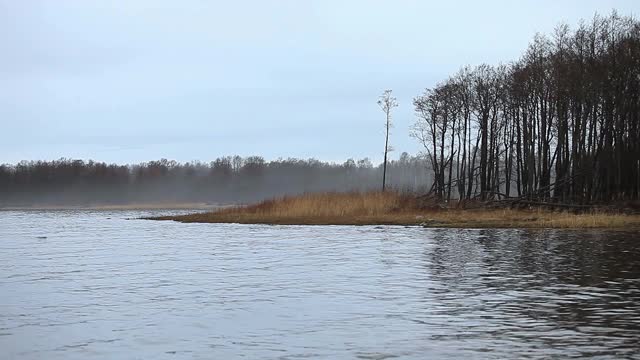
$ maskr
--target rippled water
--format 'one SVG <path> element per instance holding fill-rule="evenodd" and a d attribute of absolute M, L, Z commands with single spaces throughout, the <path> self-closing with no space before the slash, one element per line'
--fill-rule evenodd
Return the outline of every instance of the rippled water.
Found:
<path fill-rule="evenodd" d="M 192 359 L 272 359 L 319 358 L 333 359 L 438 358 L 517 358 L 580 357 L 640 358 L 640 235 L 636 232 L 595 232 L 496 230 L 461 230 L 390 227 L 320 226 L 316 227 L 189 224 L 125 219 L 148 215 L 152 212 L 90 211 L 6 212 L 0 212 L 0 358 L 15 359 Z"/>

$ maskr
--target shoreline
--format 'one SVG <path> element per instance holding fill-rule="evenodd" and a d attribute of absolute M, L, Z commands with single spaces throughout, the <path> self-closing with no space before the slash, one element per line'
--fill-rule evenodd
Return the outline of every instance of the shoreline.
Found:
<path fill-rule="evenodd" d="M 430 212 L 422 215 L 413 214 L 399 215 L 387 217 L 382 216 L 360 217 L 320 217 L 312 218 L 294 217 L 274 218 L 268 217 L 234 216 L 221 216 L 215 212 L 209 212 L 180 215 L 152 217 L 142 218 L 146 220 L 165 221 L 174 221 L 182 223 L 205 223 L 311 226 L 418 226 L 426 228 L 511 229 L 517 228 L 524 229 L 596 229 L 640 231 L 640 215 L 586 214 L 580 215 L 545 211 L 508 211 L 504 214 L 492 210 L 488 211 L 478 210 L 455 210 L 449 211 Z"/>
<path fill-rule="evenodd" d="M 499 209 L 478 207 L 470 209 L 450 208 L 442 208 L 432 205 L 426 207 L 418 203 L 415 197 L 406 194 L 373 192 L 369 193 L 329 193 L 311 194 L 267 200 L 256 204 L 244 206 L 232 206 L 211 211 L 190 214 L 149 217 L 143 218 L 148 220 L 171 221 L 186 223 L 227 223 L 277 225 L 385 225 L 418 226 L 430 228 L 518 228 L 529 229 L 538 228 L 591 229 L 640 230 L 640 214 L 627 214 L 612 212 L 593 211 L 576 214 L 566 211 L 545 210 L 540 208 L 516 209 L 503 208 Z"/>

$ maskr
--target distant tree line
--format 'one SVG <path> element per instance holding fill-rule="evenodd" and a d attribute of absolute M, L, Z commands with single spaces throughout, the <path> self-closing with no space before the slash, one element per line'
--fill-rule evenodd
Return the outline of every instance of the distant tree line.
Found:
<path fill-rule="evenodd" d="M 467 67 L 415 98 L 413 102 L 418 119 L 412 134 L 424 145 L 426 155 L 434 173 L 432 190 L 440 199 L 492 199 L 508 197 L 518 197 L 565 203 L 590 203 L 637 199 L 640 191 L 640 23 L 633 18 L 621 16 L 614 12 L 606 17 L 596 15 L 591 21 L 583 22 L 573 31 L 566 25 L 559 25 L 551 37 L 537 34 L 520 60 L 508 65 Z"/>
<path fill-rule="evenodd" d="M 0 206 L 113 204 L 167 202 L 196 202 L 227 203 L 248 202 L 281 195 L 318 191 L 342 191 L 379 189 L 383 166 L 374 166 L 369 159 L 355 160 L 350 159 L 341 164 L 323 162 L 313 159 L 304 160 L 291 158 L 266 161 L 260 156 L 227 156 L 208 163 L 195 162 L 181 163 L 164 159 L 133 165 L 120 165 L 91 161 L 64 159 L 53 161 L 23 161 L 14 165 L 0 165 Z M 407 191 L 426 191 L 423 186 L 431 182 L 424 159 L 403 153 L 398 160 L 389 161 L 387 180 L 390 187 Z"/>

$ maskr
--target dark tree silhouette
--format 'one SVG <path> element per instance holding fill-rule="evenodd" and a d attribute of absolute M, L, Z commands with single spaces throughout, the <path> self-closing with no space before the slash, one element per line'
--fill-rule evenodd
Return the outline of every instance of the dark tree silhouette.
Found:
<path fill-rule="evenodd" d="M 614 12 L 606 18 L 596 14 L 590 22 L 583 22 L 572 32 L 567 25 L 559 25 L 551 38 L 537 34 L 521 59 L 511 64 L 498 66 L 481 65 L 474 68 L 466 68 L 415 98 L 414 103 L 417 119 L 413 134 L 423 145 L 434 173 L 433 188 L 435 195 L 445 199 L 491 199 L 516 196 L 545 202 L 584 203 L 637 200 L 640 189 L 640 23 L 631 17 L 623 17 Z"/>

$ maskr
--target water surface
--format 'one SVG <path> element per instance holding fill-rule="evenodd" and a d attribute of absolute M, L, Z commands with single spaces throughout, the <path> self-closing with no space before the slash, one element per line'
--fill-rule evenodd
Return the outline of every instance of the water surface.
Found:
<path fill-rule="evenodd" d="M 323 358 L 327 359 L 524 358 L 575 357 L 640 358 L 640 234 L 632 232 L 422 229 L 414 227 L 288 226 L 198 224 L 129 220 L 146 215 L 170 213 L 163 211 L 0 211 L 0 358 L 15 359 L 278 359 Z"/>

